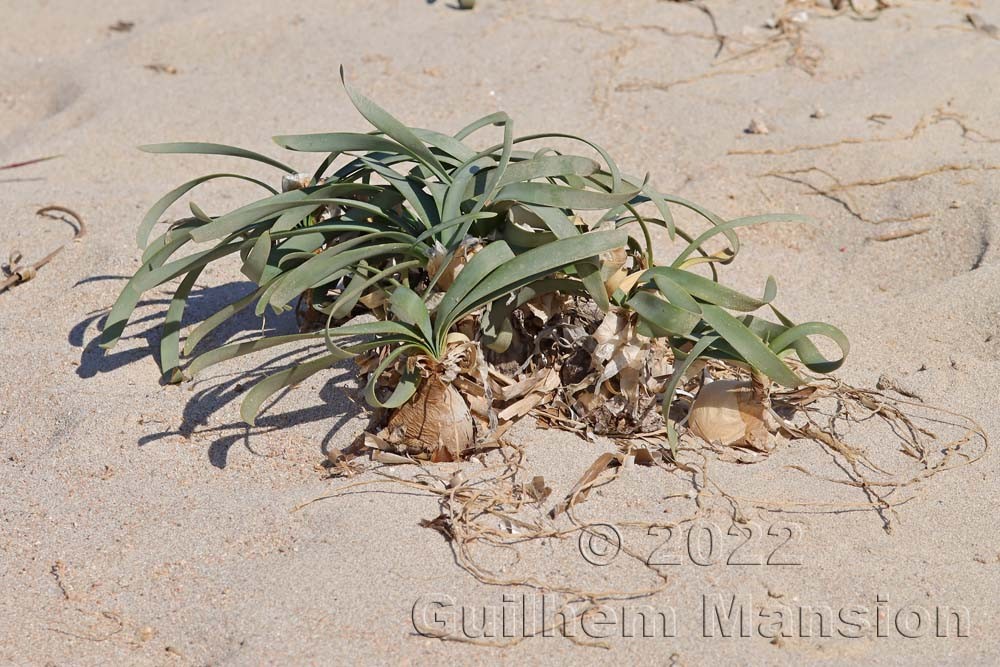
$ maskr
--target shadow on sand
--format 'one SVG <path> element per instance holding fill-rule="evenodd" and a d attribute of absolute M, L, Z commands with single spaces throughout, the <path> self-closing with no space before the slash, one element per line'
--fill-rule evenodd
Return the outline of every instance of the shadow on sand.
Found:
<path fill-rule="evenodd" d="M 310 407 L 258 417 L 255 427 L 251 427 L 241 421 L 207 427 L 210 417 L 231 403 L 240 399 L 243 393 L 262 377 L 319 355 L 325 350 L 314 346 L 271 356 L 263 363 L 237 373 L 212 375 L 185 384 L 193 390 L 186 402 L 179 427 L 143 436 L 136 444 L 143 446 L 171 436 L 191 437 L 195 432 L 214 436 L 207 455 L 211 464 L 219 468 L 226 467 L 230 447 L 241 442 L 249 452 L 256 454 L 251 443 L 252 436 L 266 433 L 295 424 L 305 424 L 334 418 L 334 423 L 321 440 L 321 451 L 325 455 L 332 437 L 351 420 L 365 413 L 361 401 L 354 399 L 356 370 L 349 360 L 330 368 L 334 374 L 319 392 L 320 403 Z M 145 359 L 158 360 L 163 319 L 169 298 L 142 300 L 120 342 L 143 340 L 145 345 L 129 345 L 123 350 L 104 350 L 98 346 L 96 330 L 88 341 L 87 334 L 91 327 L 102 329 L 108 310 L 89 314 L 72 328 L 68 336 L 69 344 L 82 350 L 77 374 L 82 378 L 90 378 Z M 235 315 L 206 337 L 199 345 L 196 354 L 227 342 L 253 339 L 264 333 L 279 335 L 297 332 L 296 323 L 292 314 L 268 317 L 266 330 L 261 327 L 261 321 L 250 308 Z M 184 327 L 199 322 L 226 305 L 247 295 L 254 289 L 251 283 L 236 282 L 192 290 L 185 313 Z M 279 393 L 267 403 L 272 406 L 288 392 L 290 388 Z M 117 276 L 99 276 L 87 280 L 126 280 Z"/>

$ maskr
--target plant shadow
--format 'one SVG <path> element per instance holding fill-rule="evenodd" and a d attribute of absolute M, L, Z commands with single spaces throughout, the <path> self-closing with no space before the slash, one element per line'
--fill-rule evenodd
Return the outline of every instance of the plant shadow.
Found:
<path fill-rule="evenodd" d="M 320 441 L 320 450 L 325 456 L 335 434 L 353 419 L 366 413 L 360 401 L 355 400 L 355 369 L 350 361 L 341 362 L 328 370 L 337 374 L 325 383 L 319 393 L 320 403 L 306 408 L 259 416 L 254 427 L 240 421 L 208 427 L 211 417 L 231 404 L 262 377 L 317 356 L 325 350 L 301 349 L 270 355 L 264 363 L 230 374 L 221 374 L 185 383 L 191 392 L 185 403 L 179 427 L 142 436 L 136 443 L 141 447 L 172 436 L 190 437 L 195 434 L 214 436 L 207 452 L 210 463 L 220 469 L 226 467 L 230 449 L 240 442 L 251 454 L 262 455 L 252 447 L 251 436 L 265 434 L 294 425 L 334 419 L 334 423 Z M 105 350 L 99 347 L 96 333 L 87 341 L 88 329 L 103 328 L 108 309 L 90 313 L 73 327 L 68 336 L 71 346 L 82 349 L 77 375 L 82 378 L 90 378 L 148 358 L 157 363 L 163 328 L 161 324 L 170 299 L 154 299 L 141 301 L 121 341 L 145 341 L 140 345 L 129 345 L 121 351 Z M 280 335 L 298 332 L 295 317 L 289 313 L 278 316 L 269 315 L 266 328 L 262 327 L 262 320 L 249 308 L 236 314 L 209 334 L 199 345 L 194 354 L 226 343 L 255 338 L 261 334 Z M 182 323 L 185 327 L 202 321 L 223 307 L 251 293 L 255 285 L 247 282 L 231 282 L 223 285 L 199 288 L 191 291 Z M 279 402 L 291 388 L 286 388 L 268 401 L 267 408 Z M 118 279 L 118 276 L 102 276 L 94 279 Z M 160 384 L 167 384 L 161 375 Z"/>

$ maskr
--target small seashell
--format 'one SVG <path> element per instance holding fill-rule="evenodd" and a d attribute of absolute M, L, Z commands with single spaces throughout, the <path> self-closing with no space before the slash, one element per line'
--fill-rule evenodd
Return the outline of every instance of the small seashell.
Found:
<path fill-rule="evenodd" d="M 807 23 L 809 19 L 809 15 L 808 11 L 804 10 L 800 10 L 795 12 L 789 16 L 789 21 L 796 24 L 803 24 Z"/>

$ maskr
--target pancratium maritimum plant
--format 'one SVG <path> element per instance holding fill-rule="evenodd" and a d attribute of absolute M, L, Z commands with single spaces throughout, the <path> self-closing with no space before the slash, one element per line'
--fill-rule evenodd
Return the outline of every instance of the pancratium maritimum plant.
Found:
<path fill-rule="evenodd" d="M 374 131 L 277 136 L 278 145 L 291 151 L 323 154 L 317 169 L 307 174 L 259 153 L 213 143 L 176 143 L 145 146 L 147 152 L 227 155 L 262 162 L 283 172 L 278 185 L 240 174 L 218 173 L 193 179 L 164 195 L 146 214 L 137 233 L 143 262 L 112 308 L 102 332 L 102 347 L 115 345 L 144 292 L 178 280 L 164 319 L 159 358 L 166 377 L 176 383 L 224 360 L 302 342 L 326 347 L 323 355 L 261 379 L 245 397 L 240 414 L 250 424 L 271 395 L 345 359 L 356 358 L 367 376 L 366 397 L 370 405 L 391 410 L 381 440 L 407 454 L 452 461 L 494 439 L 503 423 L 530 411 L 544 395 L 564 419 L 609 432 L 640 430 L 650 414 L 662 415 L 673 443 L 677 432 L 668 412 L 676 390 L 706 358 L 750 371 L 758 388 L 773 382 L 791 389 L 806 384 L 800 369 L 824 374 L 838 368 L 849 347 L 843 334 L 828 323 L 794 324 L 772 305 L 777 287 L 770 278 L 759 299 L 721 285 L 716 266 L 731 263 L 739 251 L 738 228 L 770 221 L 801 221 L 794 215 L 753 216 L 728 221 L 689 201 L 657 192 L 648 181 L 623 174 L 606 150 L 586 139 L 558 133 L 515 137 L 512 120 L 502 112 L 491 114 L 450 135 L 404 125 L 344 82 L 348 96 Z M 198 323 L 179 346 L 186 300 L 204 268 L 238 255 L 242 272 L 257 288 Z M 169 207 L 200 184 L 219 179 L 240 179 L 258 185 L 266 195 L 220 216 L 209 216 L 192 202 L 190 215 L 150 241 L 151 232 Z M 301 308 L 300 332 L 223 345 L 201 352 L 185 367 L 181 364 L 222 323 L 250 306 L 258 316 Z M 655 255 L 651 227 L 664 227 L 671 240 L 684 242 L 680 252 L 665 261 Z M 706 224 L 705 232 L 690 234 L 674 222 L 671 207 L 693 210 Z M 579 142 L 593 157 L 569 154 L 544 146 L 546 140 Z M 809 338 L 830 338 L 842 351 L 840 359 L 826 359 Z M 502 130 L 501 141 L 473 148 L 472 137 L 490 126 Z M 752 314 L 767 306 L 775 320 Z M 721 240 L 726 246 L 711 253 L 707 248 Z"/>

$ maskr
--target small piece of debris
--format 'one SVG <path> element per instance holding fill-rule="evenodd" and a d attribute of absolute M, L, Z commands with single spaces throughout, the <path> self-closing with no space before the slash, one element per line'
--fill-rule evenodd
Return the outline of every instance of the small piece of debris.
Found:
<path fill-rule="evenodd" d="M 134 22 L 128 21 L 118 20 L 113 24 L 107 27 L 110 30 L 116 32 L 122 32 L 122 33 L 131 31 L 135 24 Z"/>
<path fill-rule="evenodd" d="M 885 125 L 886 121 L 890 120 L 894 117 L 889 114 L 879 113 L 869 115 L 865 119 L 879 124 Z"/>
<path fill-rule="evenodd" d="M 50 569 L 51 574 L 55 580 L 57 586 L 64 600 L 72 600 L 72 595 L 66 583 L 66 567 L 63 561 L 58 560 L 53 563 Z"/>
<path fill-rule="evenodd" d="M 770 130 L 765 123 L 757 119 L 753 119 L 744 131 L 745 134 L 764 135 L 769 134 Z"/>
<path fill-rule="evenodd" d="M 900 385 L 898 380 L 886 374 L 881 374 L 878 379 L 876 384 L 876 388 L 881 391 L 893 391 L 901 395 L 924 402 L 924 398 L 917 393 Z"/>
<path fill-rule="evenodd" d="M 820 119 L 824 118 L 828 115 L 826 111 L 821 107 L 817 106 L 811 114 L 810 113 L 810 118 L 816 119 Z"/>
<path fill-rule="evenodd" d="M 148 626 L 144 626 L 138 630 L 136 634 L 136 639 L 140 642 L 145 642 L 150 640 L 155 636 L 155 632 L 152 627 Z"/>
<path fill-rule="evenodd" d="M 163 73 L 172 75 L 176 75 L 179 71 L 177 68 L 171 65 L 159 63 L 145 64 L 145 68 L 158 73 Z"/>
<path fill-rule="evenodd" d="M 967 13 L 966 18 L 967 22 L 977 31 L 985 34 L 995 39 L 1000 39 L 1000 29 L 997 25 L 986 22 L 979 14 L 973 13 Z"/>
<path fill-rule="evenodd" d="M 957 200 L 952 200 L 949 205 L 950 210 L 951 209 L 958 209 L 962 207 L 963 206 L 963 202 L 959 200 L 955 199 Z"/>
<path fill-rule="evenodd" d="M 930 227 L 924 227 L 915 229 L 896 231 L 868 237 L 868 240 L 880 242 L 883 242 L 902 239 L 922 234 L 930 230 Z"/>

